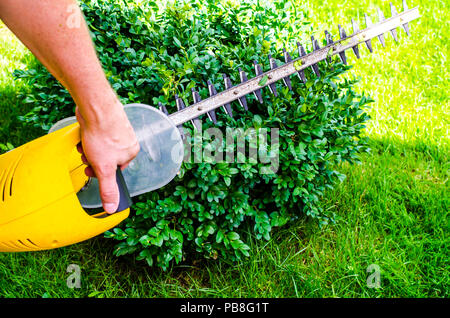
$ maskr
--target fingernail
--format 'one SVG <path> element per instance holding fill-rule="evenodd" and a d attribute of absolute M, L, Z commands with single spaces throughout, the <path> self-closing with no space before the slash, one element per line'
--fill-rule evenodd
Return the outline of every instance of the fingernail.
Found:
<path fill-rule="evenodd" d="M 116 209 L 116 205 L 113 203 L 105 203 L 104 206 L 105 212 L 110 213 L 114 213 Z"/>

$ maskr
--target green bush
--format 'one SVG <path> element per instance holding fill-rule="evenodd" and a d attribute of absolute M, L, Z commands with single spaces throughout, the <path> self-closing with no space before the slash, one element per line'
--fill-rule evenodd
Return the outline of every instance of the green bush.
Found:
<path fill-rule="evenodd" d="M 261 174 L 259 169 L 268 165 L 260 162 L 230 163 L 184 162 L 179 175 L 165 187 L 134 199 L 133 214 L 118 227 L 107 232 L 106 236 L 120 241 L 115 250 L 116 255 L 130 254 L 165 269 L 174 261 L 178 262 L 193 257 L 219 258 L 234 261 L 248 255 L 248 232 L 260 239 L 269 239 L 273 228 L 284 226 L 299 216 L 306 215 L 323 223 L 333 219 L 318 206 L 324 192 L 346 176 L 335 170 L 336 164 L 343 161 L 356 162 L 360 152 L 367 150 L 366 141 L 360 134 L 368 117 L 364 109 L 371 99 L 358 94 L 352 89 L 356 82 L 342 77 L 349 68 L 333 60 L 332 66 L 320 62 L 321 77 L 317 78 L 307 69 L 308 82 L 304 85 L 296 76 L 292 76 L 293 92 L 278 83 L 278 98 L 271 95 L 267 89 L 263 90 L 264 104 L 259 104 L 252 95 L 248 97 L 249 111 L 244 111 L 237 103 L 233 103 L 234 118 L 227 117 L 222 110 L 217 110 L 218 122 L 217 127 L 224 131 L 226 127 L 279 129 L 279 146 L 270 150 L 279 152 L 279 168 L 274 174 Z M 281 61 L 280 51 L 284 46 L 295 57 L 296 42 L 299 34 L 307 35 L 309 27 L 305 13 L 288 1 L 262 5 L 255 1 L 237 2 L 195 1 L 170 3 L 165 7 L 158 3 L 134 4 L 127 2 L 89 1 L 85 0 L 82 7 L 94 39 L 101 62 L 112 85 L 124 103 L 138 102 L 153 105 L 164 104 L 170 112 L 176 112 L 175 93 L 191 104 L 191 88 L 196 87 L 203 99 L 208 97 L 207 80 L 214 82 L 218 91 L 224 89 L 222 74 L 228 74 L 234 84 L 239 82 L 238 67 L 242 68 L 250 77 L 254 74 L 252 61 L 257 60 L 267 71 L 269 54 Z M 35 105 L 34 109 L 21 119 L 46 130 L 58 119 L 73 115 L 74 105 L 69 94 L 38 64 L 28 70 L 16 72 L 16 76 L 32 85 L 33 89 L 23 97 L 24 101 Z M 203 140 L 205 147 L 219 147 L 224 146 Z M 184 127 L 194 138 L 191 123 Z M 214 126 L 211 122 L 204 120 L 204 128 Z"/>

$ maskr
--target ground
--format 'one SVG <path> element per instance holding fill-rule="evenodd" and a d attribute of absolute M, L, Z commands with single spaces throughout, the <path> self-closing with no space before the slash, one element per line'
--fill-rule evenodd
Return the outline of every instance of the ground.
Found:
<path fill-rule="evenodd" d="M 406 38 L 405 33 L 399 29 L 400 41 L 397 45 L 387 33 L 387 48 L 382 49 L 378 42 L 372 55 L 364 48 L 362 61 L 350 58 L 354 68 L 349 75 L 361 76 L 360 89 L 375 98 L 370 114 L 372 118 L 366 130 L 372 151 L 361 158 L 361 165 L 344 165 L 340 168 L 347 176 L 345 181 L 323 198 L 323 207 L 336 215 L 336 222 L 322 228 L 304 218 L 276 232 L 268 242 L 252 242 L 250 257 L 236 264 L 225 263 L 220 260 L 195 262 L 176 266 L 166 272 L 146 267 L 145 263 L 136 261 L 130 257 L 115 258 L 112 254 L 113 242 L 100 237 L 70 247 L 36 253 L 0 253 L 0 297 L 66 297 L 79 296 L 102 297 L 449 297 L 448 218 L 448 126 L 449 92 L 446 33 L 450 19 L 446 1 L 417 0 L 409 6 L 419 5 L 423 18 L 411 24 L 412 38 Z M 17 146 L 43 134 L 38 129 L 23 126 L 16 118 L 28 110 L 15 95 L 26 88 L 12 78 L 11 71 L 25 67 L 32 59 L 29 53 L 5 27 L 0 26 L 0 143 Z M 308 1 L 315 33 L 322 34 L 325 28 L 335 35 L 339 21 L 350 32 L 350 17 L 359 18 L 361 28 L 365 26 L 362 18 L 365 11 L 377 22 L 375 4 L 382 7 L 386 16 L 390 16 L 387 1 L 349 0 Z M 81 271 L 81 289 L 67 287 L 69 264 L 79 264 Z M 395 2 L 399 11 L 402 4 Z"/>

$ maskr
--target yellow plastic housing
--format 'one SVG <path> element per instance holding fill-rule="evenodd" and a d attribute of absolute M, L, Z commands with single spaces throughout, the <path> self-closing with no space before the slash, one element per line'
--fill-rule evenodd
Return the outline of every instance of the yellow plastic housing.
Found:
<path fill-rule="evenodd" d="M 57 248 L 80 242 L 96 236 L 117 225 L 129 215 L 129 209 L 112 214 L 103 212 L 90 216 L 83 208 L 78 200 L 77 193 L 87 182 L 88 178 L 84 173 L 85 166 L 81 160 L 81 156 L 76 149 L 76 145 L 80 142 L 80 128 L 78 122 L 64 128 L 34 140 L 0 156 L 0 252 L 10 252 L 33 251 Z"/>

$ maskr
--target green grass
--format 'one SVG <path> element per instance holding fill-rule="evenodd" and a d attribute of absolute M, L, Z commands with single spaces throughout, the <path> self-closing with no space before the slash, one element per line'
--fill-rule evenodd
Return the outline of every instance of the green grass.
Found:
<path fill-rule="evenodd" d="M 359 62 L 351 51 L 347 55 L 355 66 L 351 74 L 361 77 L 361 88 L 368 92 L 376 101 L 373 105 L 371 113 L 372 121 L 368 124 L 367 133 L 371 138 L 386 139 L 413 144 L 418 150 L 431 149 L 435 151 L 448 149 L 449 107 L 448 91 L 450 90 L 449 79 L 449 71 L 447 58 L 449 50 L 445 32 L 450 28 L 450 12 L 445 0 L 409 0 L 408 4 L 410 8 L 418 6 L 422 17 L 410 24 L 411 37 L 407 37 L 402 28 L 397 29 L 400 40 L 397 45 L 390 34 L 385 34 L 387 47 L 383 49 L 378 39 L 373 39 L 374 52 L 372 56 L 364 45 L 359 45 L 363 57 Z M 325 0 L 323 1 L 309 1 L 309 8 L 312 13 L 312 24 L 319 35 L 323 38 L 323 30 L 327 29 L 338 38 L 337 24 L 340 23 L 346 30 L 348 34 L 352 32 L 351 18 L 355 18 L 361 29 L 365 27 L 364 13 L 368 14 L 374 22 L 378 21 L 376 10 L 377 6 L 382 9 L 386 17 L 390 17 L 389 1 L 350 0 L 341 1 Z M 401 1 L 393 1 L 398 12 L 402 11 Z"/>
<path fill-rule="evenodd" d="M 421 0 L 413 4 L 420 4 L 422 19 L 411 24 L 412 37 L 407 40 L 400 30 L 400 44 L 396 44 L 386 33 L 387 49 L 381 49 L 378 43 L 372 56 L 363 47 L 363 60 L 356 62 L 353 56 L 350 61 L 356 65 L 351 74 L 362 78 L 360 88 L 376 99 L 371 111 L 372 119 L 365 133 L 371 138 L 372 152 L 363 156 L 361 166 L 343 165 L 339 168 L 348 176 L 345 181 L 323 198 L 323 208 L 336 217 L 336 223 L 321 228 L 306 219 L 300 220 L 274 233 L 270 241 L 252 241 L 250 257 L 244 261 L 232 264 L 221 261 L 201 261 L 175 266 L 166 272 L 150 268 L 130 257 L 112 257 L 113 242 L 100 237 L 69 247 L 36 253 L 0 253 L 0 296 L 7 297 L 283 297 L 449 297 L 448 214 L 449 207 L 448 120 L 448 50 L 445 32 L 448 28 L 449 14 L 444 1 Z M 15 118 L 28 110 L 15 97 L 17 92 L 26 88 L 13 81 L 10 72 L 30 62 L 30 54 L 2 27 L 0 33 L 1 64 L 0 77 L 0 143 L 11 142 L 16 146 L 39 135 L 40 131 L 22 126 Z M 381 5 L 388 17 L 387 2 L 358 0 L 322 1 L 308 1 L 312 14 L 311 19 L 318 32 L 326 28 L 336 34 L 336 24 L 362 15 L 364 8 L 375 19 L 374 3 Z M 67 288 L 66 281 L 70 274 L 66 271 L 68 264 L 78 264 L 81 269 L 81 289 Z M 373 263 L 380 267 L 381 288 L 369 288 L 367 267 Z M 348 22 L 346 28 L 349 34 L 351 30 Z"/>
<path fill-rule="evenodd" d="M 42 132 L 32 127 L 24 127 L 16 117 L 20 115 L 24 115 L 26 111 L 29 111 L 16 96 L 18 92 L 28 89 L 22 83 L 13 79 L 12 72 L 16 69 L 24 69 L 27 65 L 33 61 L 32 55 L 22 44 L 0 21 L 0 90 L 0 143 L 4 143 L 9 142 L 15 146 L 22 144 L 34 138 L 39 136 Z"/>

